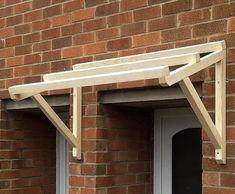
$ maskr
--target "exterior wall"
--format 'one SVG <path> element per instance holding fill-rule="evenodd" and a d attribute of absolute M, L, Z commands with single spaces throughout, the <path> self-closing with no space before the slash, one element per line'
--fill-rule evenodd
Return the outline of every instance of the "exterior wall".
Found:
<path fill-rule="evenodd" d="M 218 40 L 226 40 L 227 46 L 227 138 L 228 157 L 227 165 L 222 166 L 215 163 L 213 149 L 205 134 L 203 148 L 204 157 L 203 162 L 203 194 L 222 193 L 235 193 L 235 162 L 234 158 L 235 140 L 235 96 L 235 84 L 234 80 L 235 70 L 235 57 L 234 53 L 235 41 L 235 1 L 229 0 L 91 0 L 0 0 L 0 37 L 4 41 L 0 41 L 0 99 L 9 98 L 6 88 L 12 85 L 40 81 L 42 74 L 70 69 L 73 64 L 90 61 L 147 52 Z M 136 126 L 134 119 L 138 121 L 145 115 L 131 113 L 125 114 L 118 110 L 99 106 L 97 102 L 98 95 L 97 91 L 102 90 L 151 86 L 157 83 L 153 80 L 145 80 L 129 83 L 121 83 L 102 86 L 87 87 L 83 89 L 83 111 L 84 115 L 83 122 L 83 161 L 79 163 L 71 158 L 70 169 L 70 193 L 92 194 L 127 193 L 150 193 L 151 178 L 143 178 L 151 176 L 149 164 L 152 158 L 148 154 L 144 160 L 139 160 L 141 150 L 134 150 L 133 156 L 131 150 L 135 139 L 142 150 L 150 150 L 143 146 L 149 137 L 144 135 L 136 137 L 129 134 L 137 126 L 139 133 L 149 127 L 142 123 Z M 212 81 L 214 77 L 213 67 L 193 77 L 193 81 L 203 81 L 204 102 L 209 110 L 213 112 L 214 89 Z M 130 140 L 130 144 L 118 143 L 114 145 L 113 138 Z M 7 180 L 3 178 L 2 188 L 12 187 Z M 115 166 L 120 159 L 125 164 L 119 167 Z M 59 91 L 45 94 L 55 94 L 64 93 L 69 91 Z M 133 174 L 136 182 L 131 182 L 129 174 Z M 119 175 L 115 174 L 115 167 L 121 171 Z M 11 182 L 15 178 L 4 174 Z M 8 160 L 8 156 L 3 154 L 3 160 Z M 9 168 L 7 162 L 4 168 Z M 124 130 L 128 134 L 121 134 Z M 122 185 L 118 180 L 124 181 Z"/>
<path fill-rule="evenodd" d="M 55 130 L 53 126 L 48 122 L 46 118 L 37 114 L 17 112 L 6 113 L 3 106 L 0 113 L 1 117 L 0 129 L 0 194 L 33 194 L 31 193 L 39 194 L 43 193 L 47 194 L 51 194 L 55 193 L 56 185 L 56 165 L 55 159 L 56 153 Z"/>

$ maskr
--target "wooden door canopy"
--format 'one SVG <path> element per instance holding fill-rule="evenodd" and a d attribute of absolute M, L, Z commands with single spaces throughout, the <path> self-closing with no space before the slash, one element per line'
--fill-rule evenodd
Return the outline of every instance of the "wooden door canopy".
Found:
<path fill-rule="evenodd" d="M 191 106 L 215 148 L 215 158 L 218 163 L 222 164 L 226 164 L 226 143 L 225 130 L 226 126 L 225 109 L 225 92 L 226 50 L 225 41 L 220 41 L 203 44 L 161 51 L 143 54 L 98 61 L 74 65 L 72 71 L 61 72 L 48 74 L 43 76 L 43 82 L 13 86 L 9 88 L 10 97 L 14 100 L 21 100 L 30 97 L 37 103 L 39 107 L 60 132 L 63 134 L 70 144 L 74 147 L 73 154 L 77 159 L 81 159 L 81 105 L 82 100 L 81 95 L 81 88 L 85 86 L 89 86 L 139 80 L 152 79 L 159 79 L 160 84 L 165 87 L 178 83 L 188 100 Z M 196 91 L 189 77 L 194 74 L 212 65 L 215 65 L 215 124 L 212 120 L 209 114 Z M 73 88 L 73 134 L 69 129 L 62 121 L 39 93 L 49 90 L 65 89 L 67 88 Z M 175 66 L 174 70 L 169 69 L 171 66 Z"/>

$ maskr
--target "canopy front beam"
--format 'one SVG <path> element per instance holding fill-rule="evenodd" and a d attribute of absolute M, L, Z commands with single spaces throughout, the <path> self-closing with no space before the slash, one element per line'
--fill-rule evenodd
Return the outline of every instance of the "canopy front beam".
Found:
<path fill-rule="evenodd" d="M 40 83 L 35 83 L 10 87 L 9 91 L 12 99 L 16 100 L 20 100 L 31 96 L 44 113 L 51 121 L 58 130 L 63 134 L 70 144 L 74 147 L 72 155 L 78 159 L 81 159 L 81 130 L 82 126 L 81 122 L 82 112 L 82 96 L 81 87 L 88 86 L 149 79 L 159 79 L 161 86 L 169 86 L 178 83 L 183 91 L 203 127 L 215 148 L 215 158 L 218 163 L 225 164 L 226 152 L 225 123 L 225 80 L 226 50 L 224 41 L 218 42 L 210 43 L 174 49 L 150 53 L 118 58 L 75 65 L 73 71 L 55 73 L 44 75 L 44 82 Z M 215 109 L 215 123 L 214 123 L 202 102 L 189 78 L 192 75 L 214 64 L 216 69 L 215 78 L 216 93 L 215 96 L 216 100 Z M 39 93 L 49 90 L 65 89 L 67 88 L 73 88 L 73 134 L 65 125 Z M 170 66 L 176 66 L 172 72 Z M 203 57 L 199 56 L 202 54 L 206 56 Z"/>

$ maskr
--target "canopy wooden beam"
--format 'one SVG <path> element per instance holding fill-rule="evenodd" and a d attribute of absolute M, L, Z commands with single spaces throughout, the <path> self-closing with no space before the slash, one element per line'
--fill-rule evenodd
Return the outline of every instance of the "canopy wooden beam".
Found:
<path fill-rule="evenodd" d="M 225 78 L 226 58 L 225 41 L 218 41 L 204 44 L 155 52 L 100 61 L 91 62 L 75 65 L 73 71 L 55 73 L 44 75 L 44 81 L 40 83 L 35 83 L 9 87 L 9 91 L 12 99 L 19 100 L 30 97 L 37 103 L 39 107 L 55 126 L 65 137 L 73 147 L 73 156 L 80 160 L 82 156 L 81 144 L 82 138 L 81 130 L 82 126 L 82 87 L 89 86 L 139 80 L 154 79 L 159 79 L 161 86 L 169 86 L 178 83 L 185 95 L 215 148 L 215 158 L 219 164 L 225 164 L 226 160 L 226 143 L 225 130 L 226 124 L 225 111 Z M 212 120 L 189 78 L 192 75 L 212 65 L 215 65 L 215 85 L 216 91 L 215 96 L 216 100 L 215 107 L 215 124 Z M 49 90 L 65 89 L 67 88 L 73 88 L 73 132 L 70 131 L 39 93 Z M 171 72 L 171 66 L 176 66 Z"/>
<path fill-rule="evenodd" d="M 199 53 L 188 53 L 190 54 L 177 55 L 175 56 L 165 57 L 154 59 L 150 59 L 137 61 L 133 62 L 117 64 L 113 64 L 100 66 L 99 62 L 96 67 L 94 64 L 92 67 L 83 68 L 79 69 L 79 65 L 75 70 L 71 71 L 54 73 L 44 75 L 43 77 L 44 81 L 62 80 L 64 79 L 75 78 L 84 76 L 88 76 L 97 75 L 105 73 L 112 73 L 129 70 L 127 71 L 134 70 L 148 68 L 152 68 L 162 66 L 176 66 L 200 61 L 200 57 Z"/>

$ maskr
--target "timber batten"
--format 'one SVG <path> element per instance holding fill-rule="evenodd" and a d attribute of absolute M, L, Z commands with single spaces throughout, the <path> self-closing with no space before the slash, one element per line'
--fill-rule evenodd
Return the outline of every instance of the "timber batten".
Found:
<path fill-rule="evenodd" d="M 12 99 L 17 100 L 21 100 L 30 97 L 37 103 L 40 108 L 58 130 L 63 134 L 70 144 L 74 147 L 72 155 L 78 159 L 81 159 L 81 126 L 81 107 L 82 105 L 81 88 L 87 86 L 107 84 L 121 82 L 151 79 L 159 79 L 161 86 L 169 86 L 178 83 L 185 95 L 203 127 L 207 133 L 215 148 L 215 158 L 218 163 L 225 164 L 226 154 L 225 119 L 225 84 L 226 50 L 224 41 L 215 42 L 192 46 L 156 52 L 99 61 L 86 63 L 73 66 L 74 70 L 65 72 L 55 73 L 44 75 L 44 82 L 28 84 L 10 87 L 9 91 Z M 215 105 L 215 123 L 214 123 L 202 102 L 189 78 L 192 75 L 214 64 L 215 64 L 215 84 L 216 92 L 215 96 L 216 100 Z M 65 89 L 67 88 L 73 88 L 73 134 L 67 127 L 43 98 L 40 93 L 48 90 Z M 171 66 L 179 67 L 174 70 L 170 70 Z M 208 54 L 203 57 L 199 56 L 204 53 Z"/>

